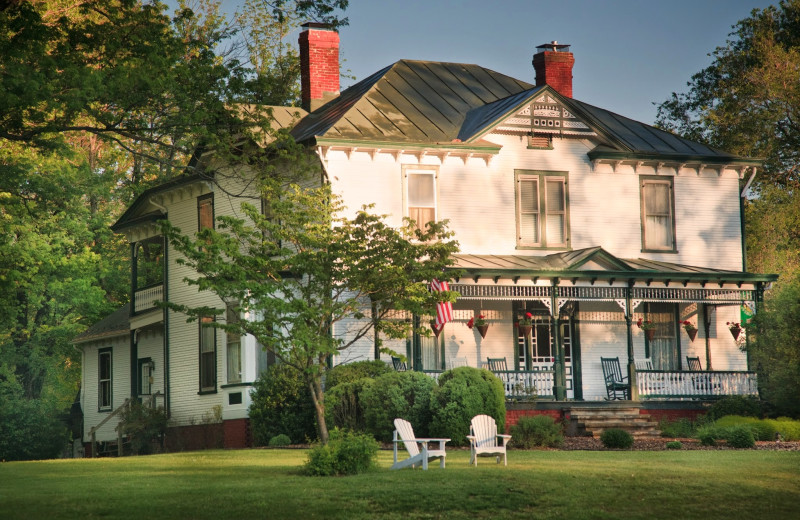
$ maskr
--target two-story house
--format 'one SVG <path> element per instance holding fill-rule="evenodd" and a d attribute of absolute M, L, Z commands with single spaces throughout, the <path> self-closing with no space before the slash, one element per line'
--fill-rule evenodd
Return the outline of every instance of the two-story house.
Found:
<path fill-rule="evenodd" d="M 449 286 L 460 293 L 454 316 L 437 337 L 414 336 L 388 345 L 406 356 L 410 368 L 435 375 L 456 364 L 492 368 L 505 382 L 509 398 L 538 397 L 528 408 L 557 410 L 563 416 L 582 403 L 600 403 L 618 397 L 643 409 L 698 407 L 699 400 L 733 394 L 756 395 L 756 381 L 741 347 L 745 335 L 733 336 L 727 324 L 741 322 L 742 308 L 756 308 L 773 276 L 746 272 L 741 198 L 760 163 L 699 144 L 572 98 L 573 53 L 556 41 L 537 47 L 532 69 L 516 79 L 477 65 L 404 60 L 394 63 L 339 93 L 338 33 L 308 23 L 300 37 L 304 109 L 275 110 L 279 124 L 293 124 L 293 137 L 317 153 L 331 186 L 352 212 L 369 202 L 399 225 L 406 215 L 420 222 L 447 219 L 461 246 L 455 266 L 464 273 Z M 96 427 L 127 399 L 155 396 L 169 411 L 171 425 L 187 432 L 212 416 L 221 418 L 225 446 L 246 446 L 249 390 L 262 369 L 272 362 L 251 337 L 230 337 L 152 305 L 159 300 L 193 304 L 215 301 L 182 281 L 192 273 L 174 261 L 175 254 L 159 235 L 154 222 L 165 217 L 187 233 L 213 225 L 215 216 L 241 214 L 240 202 L 219 184 L 230 177 L 185 176 L 143 193 L 112 227 L 130 240 L 133 284 L 130 304 L 75 339 L 83 351 L 83 405 L 86 439 L 115 440 L 115 419 Z M 618 359 L 624 389 L 615 393 L 607 383 L 601 358 Z M 339 362 L 374 358 L 372 340 L 367 338 L 340 357 Z M 485 336 L 467 323 L 479 315 L 489 323 Z M 698 332 L 690 335 L 681 324 L 688 321 Z"/>

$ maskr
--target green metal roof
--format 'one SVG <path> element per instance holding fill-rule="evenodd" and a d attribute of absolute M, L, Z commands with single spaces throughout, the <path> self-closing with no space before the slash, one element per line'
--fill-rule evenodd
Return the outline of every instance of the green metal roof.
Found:
<path fill-rule="evenodd" d="M 93 325 L 72 340 L 73 343 L 78 344 L 96 340 L 128 335 L 130 332 L 130 324 L 129 320 L 130 312 L 130 304 L 126 304 L 121 307 Z"/>

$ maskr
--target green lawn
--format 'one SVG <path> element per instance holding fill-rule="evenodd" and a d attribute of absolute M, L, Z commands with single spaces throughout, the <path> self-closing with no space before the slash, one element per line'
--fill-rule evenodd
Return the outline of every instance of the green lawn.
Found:
<path fill-rule="evenodd" d="M 495 464 L 493 459 L 481 459 L 479 468 L 468 467 L 468 451 L 449 450 L 446 470 L 433 465 L 429 471 L 413 470 L 389 471 L 391 452 L 379 452 L 380 470 L 360 476 L 332 478 L 302 476 L 299 470 L 308 453 L 304 450 L 240 450 L 196 452 L 115 459 L 95 459 L 0 463 L 0 519 L 110 518 L 125 519 L 334 518 L 350 519 L 397 518 L 487 518 L 644 518 L 761 519 L 800 518 L 800 453 L 746 450 L 732 451 L 595 452 L 587 451 L 510 451 L 508 468 Z"/>

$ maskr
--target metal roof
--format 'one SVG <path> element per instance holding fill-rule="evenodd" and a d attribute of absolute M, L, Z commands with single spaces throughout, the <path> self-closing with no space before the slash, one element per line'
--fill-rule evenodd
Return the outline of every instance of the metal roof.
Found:
<path fill-rule="evenodd" d="M 126 304 L 98 322 L 94 324 L 81 334 L 73 339 L 73 343 L 76 344 L 114 337 L 123 336 L 130 333 L 130 324 L 129 320 L 130 312 L 130 304 Z"/>

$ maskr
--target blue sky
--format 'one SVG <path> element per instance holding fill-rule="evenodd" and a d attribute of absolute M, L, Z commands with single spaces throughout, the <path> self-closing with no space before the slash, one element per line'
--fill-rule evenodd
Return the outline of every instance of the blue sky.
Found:
<path fill-rule="evenodd" d="M 345 68 L 359 80 L 400 59 L 411 59 L 473 63 L 533 83 L 534 75 L 531 60 L 536 46 L 554 40 L 571 45 L 575 58 L 573 90 L 575 98 L 643 122 L 653 123 L 656 113 L 654 102 L 662 102 L 674 91 L 685 91 L 690 76 L 711 63 L 710 52 L 724 44 L 733 24 L 749 15 L 753 8 L 762 8 L 778 2 L 753 0 L 449 0 L 351 0 L 347 13 L 351 24 L 340 30 L 341 52 Z M 240 2 L 236 0 L 223 0 L 223 9 L 231 13 Z M 343 80 L 342 89 L 352 84 L 353 80 Z"/>

